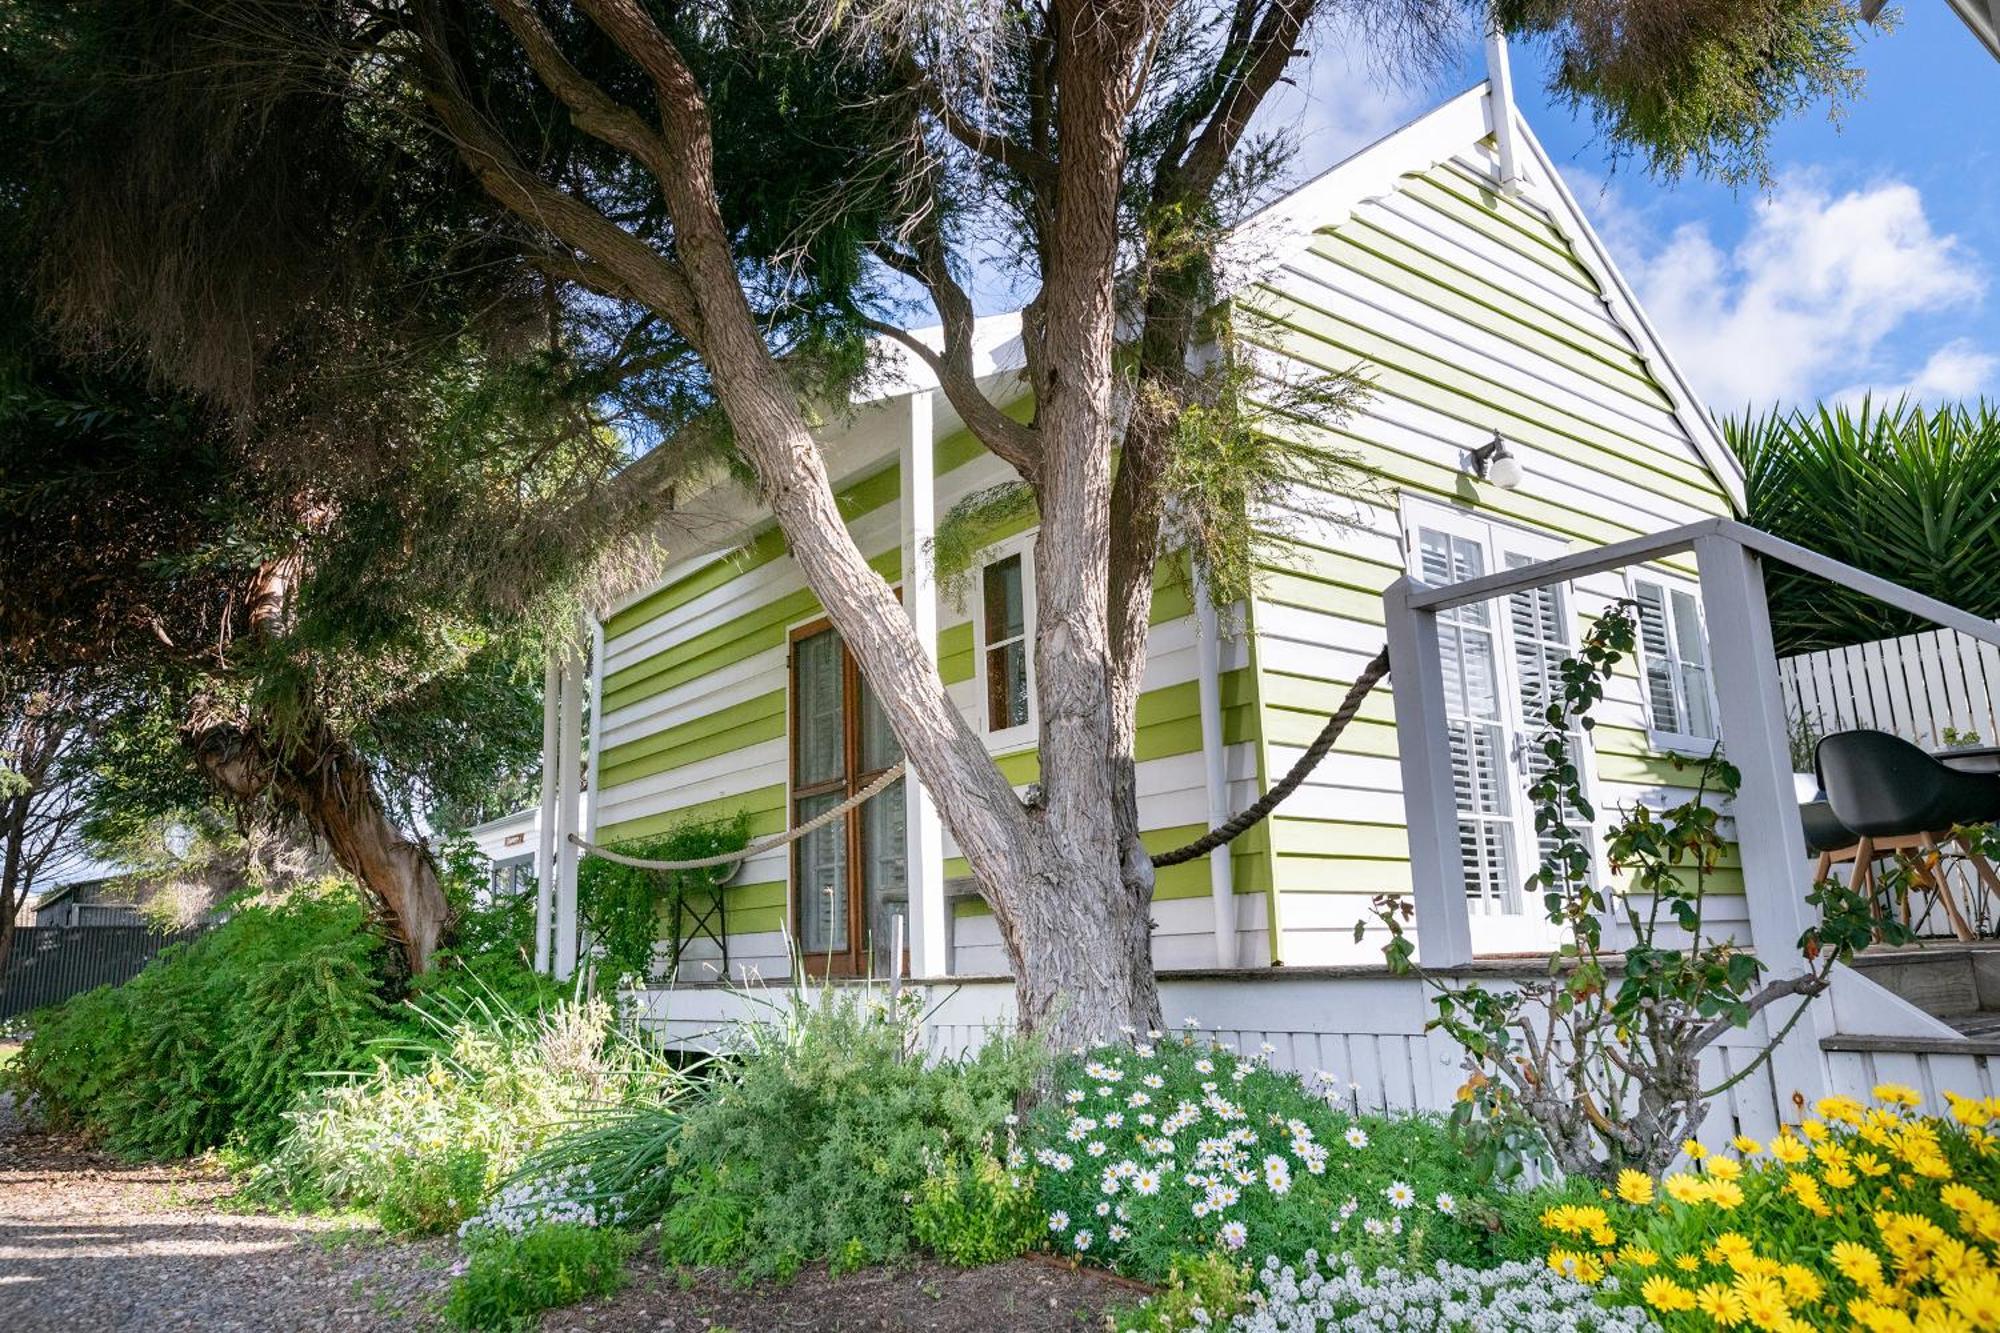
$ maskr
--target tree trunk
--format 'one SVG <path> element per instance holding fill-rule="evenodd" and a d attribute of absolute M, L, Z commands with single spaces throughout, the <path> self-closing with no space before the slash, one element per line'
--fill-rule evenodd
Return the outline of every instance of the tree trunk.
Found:
<path fill-rule="evenodd" d="M 426 972 L 448 922 L 450 912 L 431 856 L 423 845 L 404 836 L 383 807 L 364 759 L 316 716 L 301 725 L 300 734 L 281 745 L 268 741 L 253 727 L 227 724 L 209 725 L 190 732 L 190 741 L 202 772 L 223 791 L 246 803 L 270 791 L 302 820 L 376 904 L 380 916 L 392 927 L 411 975 Z"/>
<path fill-rule="evenodd" d="M 4 836 L 4 852 L 0 852 L 0 975 L 4 972 L 11 953 L 17 916 L 25 893 L 23 865 L 29 797 L 26 792 L 8 799 L 0 808 L 4 813 L 4 828 L 0 828 L 0 836 Z"/>

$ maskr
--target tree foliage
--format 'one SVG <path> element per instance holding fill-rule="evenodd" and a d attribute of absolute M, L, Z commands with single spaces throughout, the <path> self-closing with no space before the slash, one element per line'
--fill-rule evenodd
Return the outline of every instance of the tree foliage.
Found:
<path fill-rule="evenodd" d="M 1988 403 L 1927 408 L 1904 401 L 1886 405 L 1865 399 L 1857 406 L 1834 404 L 1724 422 L 1726 435 L 1746 468 L 1749 522 L 1767 531 L 1985 618 L 2000 618 L 2000 417 Z M 1775 640 L 1781 655 L 1844 646 L 1935 628 L 1861 593 L 1776 564 L 1766 574 Z"/>
<path fill-rule="evenodd" d="M 1769 135 L 1784 118 L 1824 102 L 1835 117 L 1859 93 L 1862 77 L 1856 58 L 1865 23 L 1852 0 L 1686 0 L 1669 4 L 1611 0 L 1494 0 L 1494 18 L 1509 31 L 1544 38 L 1551 49 L 1550 89 L 1560 99 L 1591 116 L 1614 155 L 1639 157 L 1649 170 L 1672 180 L 1691 170 L 1733 185 L 1770 183 Z"/>

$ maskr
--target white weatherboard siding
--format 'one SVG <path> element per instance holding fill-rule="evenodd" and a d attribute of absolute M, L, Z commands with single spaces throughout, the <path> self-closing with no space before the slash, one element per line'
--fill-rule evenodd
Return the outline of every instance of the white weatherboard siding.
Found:
<path fill-rule="evenodd" d="M 1468 137 L 1431 162 L 1407 161 L 1392 185 L 1323 220 L 1238 300 L 1259 316 L 1240 325 L 1283 379 L 1351 370 L 1373 386 L 1366 404 L 1345 422 L 1276 420 L 1274 430 L 1347 452 L 1367 475 L 1354 497 L 1302 497 L 1269 518 L 1291 541 L 1269 554 L 1253 612 L 1267 770 L 1276 775 L 1291 766 L 1351 681 L 1384 642 L 1381 590 L 1410 569 L 1413 528 L 1434 512 L 1487 523 L 1495 541 L 1561 551 L 1668 528 L 1729 509 L 1729 479 L 1714 474 L 1700 444 L 1709 424 L 1683 413 L 1645 328 L 1623 317 L 1584 226 L 1537 157 L 1517 198 L 1499 193 L 1497 167 L 1479 132 Z M 1393 716 L 1386 691 L 1376 692 L 1333 754 L 1271 822 L 1280 959 L 1294 965 L 1379 962 L 1380 931 L 1353 938 L 1374 894 L 1412 891 Z M 1607 817 L 1639 800 L 1657 808 L 1686 798 L 1688 779 L 1653 747 L 1636 670 L 1614 680 L 1592 740 L 1592 797 Z M 1511 493 L 1474 480 L 1463 457 L 1499 431 L 1524 463 L 1526 479 Z M 1627 587 L 1623 575 L 1601 575 L 1567 591 L 1570 641 Z M 1474 949 L 1511 949 L 1520 932 L 1475 914 Z M 1500 775 L 1521 802 L 1529 778 L 1511 753 Z M 1516 874 L 1533 870 L 1533 842 L 1516 834 Z M 1714 887 L 1729 893 L 1741 884 L 1726 870 Z M 1439 113 L 1470 119 L 1463 101 Z"/>

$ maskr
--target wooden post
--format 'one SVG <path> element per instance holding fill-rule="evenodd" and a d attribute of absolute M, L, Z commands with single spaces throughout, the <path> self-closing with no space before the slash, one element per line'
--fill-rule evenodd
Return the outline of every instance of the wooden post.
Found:
<path fill-rule="evenodd" d="M 1792 773 L 1789 725 L 1780 687 L 1762 572 L 1758 557 L 1728 535 L 1698 538 L 1695 547 L 1725 753 L 1742 777 L 1733 807 L 1753 944 L 1770 980 L 1802 974 L 1807 966 L 1798 942 L 1816 918 L 1805 897 L 1810 890 L 1802 820 Z M 1819 1040 L 1832 1031 L 1833 1010 L 1825 996 L 1813 1001 L 1787 1039 L 1771 1055 L 1771 1069 L 1781 1116 L 1791 1109 L 1795 1095 L 1810 1104 L 1827 1092 L 1826 1067 Z M 1793 1012 L 1790 1002 L 1773 1006 L 1763 1017 L 1773 1031 Z"/>
<path fill-rule="evenodd" d="M 1436 612 L 1411 606 L 1410 595 L 1422 585 L 1405 576 L 1391 584 L 1384 596 L 1393 685 L 1392 689 L 1414 892 L 1418 959 L 1427 969 L 1451 968 L 1471 961 L 1470 916 L 1460 842 L 1459 814 L 1452 776 L 1444 684 Z"/>
<path fill-rule="evenodd" d="M 938 606 L 932 543 L 936 527 L 932 391 L 918 391 L 909 395 L 909 421 L 901 456 L 903 604 L 932 667 L 938 665 Z M 943 831 L 936 806 L 912 767 L 904 780 L 907 913 L 911 976 L 922 978 L 947 975 L 951 967 L 946 940 L 946 912 L 942 853 Z M 900 950 L 894 966 L 901 971 Z"/>

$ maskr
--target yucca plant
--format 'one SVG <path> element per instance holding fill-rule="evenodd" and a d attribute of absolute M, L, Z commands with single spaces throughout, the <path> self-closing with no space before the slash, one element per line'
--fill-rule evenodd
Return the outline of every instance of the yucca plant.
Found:
<path fill-rule="evenodd" d="M 1864 398 L 1858 407 L 1829 405 L 1725 422 L 1725 433 L 1746 469 L 1750 523 L 1772 533 L 1984 617 L 2000 618 L 2000 417 L 1988 402 L 1925 409 L 1902 400 L 1886 407 Z M 1774 564 L 1766 572 L 1773 627 L 1780 655 L 1864 642 L 1936 628 L 1852 590 Z"/>

